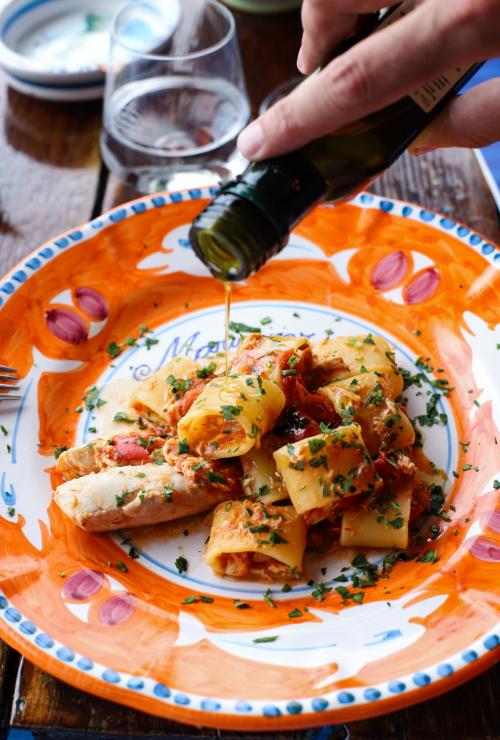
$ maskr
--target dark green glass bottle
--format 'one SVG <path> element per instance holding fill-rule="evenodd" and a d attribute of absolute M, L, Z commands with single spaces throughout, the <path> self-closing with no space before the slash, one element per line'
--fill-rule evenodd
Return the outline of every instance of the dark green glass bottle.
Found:
<path fill-rule="evenodd" d="M 338 203 L 348 199 L 364 188 L 396 160 L 448 101 L 468 80 L 480 65 L 465 69 L 456 69 L 448 75 L 442 75 L 423 86 L 415 93 L 335 133 L 321 138 L 292 153 L 251 164 L 234 180 L 225 183 L 210 203 L 193 222 L 189 236 L 194 250 L 216 278 L 227 281 L 241 280 L 253 273 L 286 245 L 290 232 L 316 204 L 326 200 Z"/>

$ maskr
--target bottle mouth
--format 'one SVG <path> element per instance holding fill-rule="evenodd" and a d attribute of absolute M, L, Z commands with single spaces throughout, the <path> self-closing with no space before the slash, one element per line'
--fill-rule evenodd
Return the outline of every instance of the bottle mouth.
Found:
<path fill-rule="evenodd" d="M 242 280 L 258 270 L 262 264 L 285 245 L 274 225 L 260 207 L 238 194 L 221 191 L 194 220 L 189 233 L 189 238 L 194 251 L 215 278 L 225 281 L 235 281 Z"/>
<path fill-rule="evenodd" d="M 235 247 L 231 240 L 226 240 L 222 234 L 215 234 L 210 230 L 192 227 L 189 236 L 190 240 L 195 252 L 202 260 L 215 278 L 227 281 L 236 281 L 244 279 L 248 274 L 245 262 L 241 259 L 241 255 Z"/>

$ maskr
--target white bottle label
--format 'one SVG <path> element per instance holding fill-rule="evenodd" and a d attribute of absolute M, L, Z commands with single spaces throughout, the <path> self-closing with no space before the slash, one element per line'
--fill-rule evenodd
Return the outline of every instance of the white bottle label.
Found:
<path fill-rule="evenodd" d="M 408 95 L 425 113 L 430 112 L 445 96 L 453 86 L 463 75 L 467 71 L 468 67 L 455 67 L 454 69 L 438 76 L 427 82 Z M 377 31 L 389 25 L 410 13 L 416 6 L 415 0 L 406 0 L 384 20 L 378 25 Z"/>

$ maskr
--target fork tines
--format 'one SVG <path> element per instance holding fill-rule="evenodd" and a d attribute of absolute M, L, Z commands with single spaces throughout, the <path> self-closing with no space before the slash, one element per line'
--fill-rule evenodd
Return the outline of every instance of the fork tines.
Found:
<path fill-rule="evenodd" d="M 15 393 L 20 391 L 20 387 L 13 384 L 19 380 L 16 369 L 8 366 L 0 365 L 0 401 L 11 401 L 20 399 L 22 396 Z"/>

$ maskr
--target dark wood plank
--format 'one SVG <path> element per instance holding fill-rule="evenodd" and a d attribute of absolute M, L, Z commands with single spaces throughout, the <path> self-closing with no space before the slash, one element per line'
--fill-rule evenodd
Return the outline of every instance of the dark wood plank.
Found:
<path fill-rule="evenodd" d="M 8 270 L 27 253 L 49 238 L 88 219 L 93 208 L 100 165 L 98 139 L 101 118 L 100 105 L 95 103 L 75 104 L 62 104 L 35 100 L 8 88 L 0 71 L 0 109 L 3 124 L 0 128 L 0 275 Z"/>
<path fill-rule="evenodd" d="M 500 244 L 500 224 L 498 212 L 486 182 L 472 151 L 463 149 L 445 149 L 417 158 L 405 154 L 370 188 L 378 194 L 419 203 L 423 206 L 440 212 L 453 219 L 461 221 Z"/>
<path fill-rule="evenodd" d="M 15 682 L 19 664 L 20 656 L 4 642 L 0 641 L 0 739 L 7 735 L 10 720 L 11 708 L 11 702 L 14 692 Z"/>
<path fill-rule="evenodd" d="M 80 732 L 126 736 L 144 736 L 206 740 L 220 737 L 224 740 L 257 739 L 270 736 L 260 733 L 219 732 L 209 729 L 196 729 L 129 709 L 74 689 L 24 661 L 21 669 L 12 724 L 19 729 L 33 728 L 41 732 Z M 496 708 L 499 680 L 499 668 L 495 667 L 464 685 L 433 700 L 393 714 L 348 724 L 352 740 L 379 740 L 385 738 L 404 740 L 493 740 L 500 737 L 500 728 Z M 309 730 L 284 733 L 273 733 L 272 737 L 278 740 L 313 740 L 314 736 Z M 339 728 L 332 728 L 330 735 L 325 732 L 321 740 L 341 740 L 345 733 Z"/>

